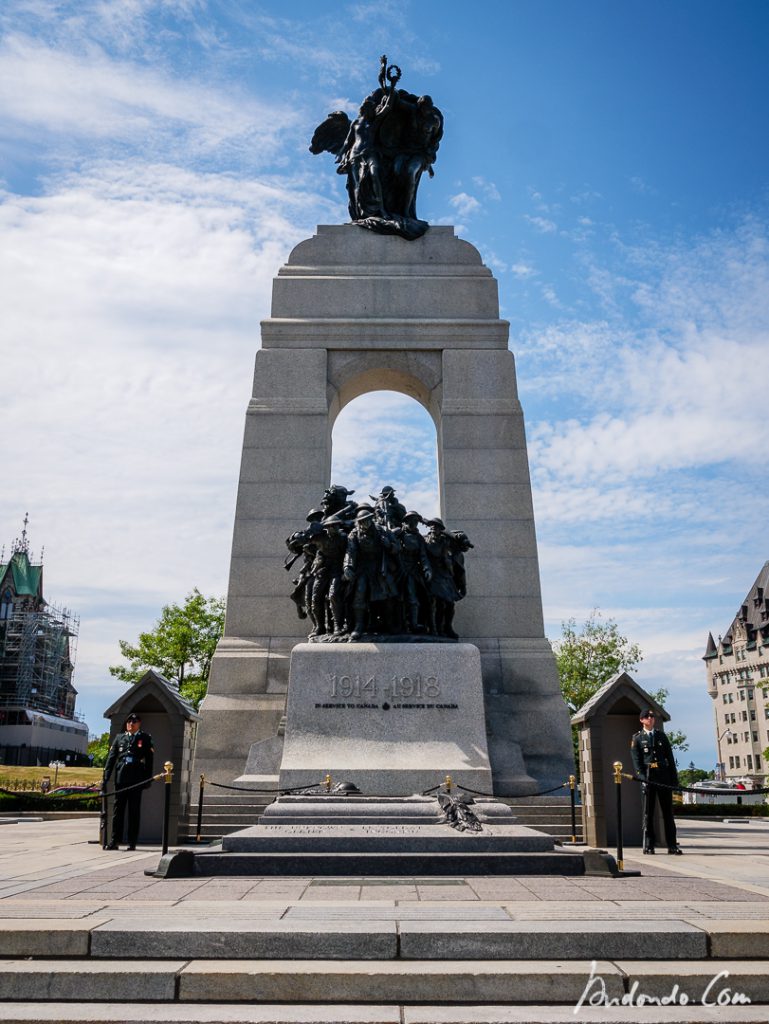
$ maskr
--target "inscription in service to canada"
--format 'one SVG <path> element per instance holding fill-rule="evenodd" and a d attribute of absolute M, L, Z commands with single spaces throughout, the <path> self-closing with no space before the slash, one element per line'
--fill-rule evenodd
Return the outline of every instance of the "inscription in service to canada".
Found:
<path fill-rule="evenodd" d="M 315 703 L 316 709 L 366 709 L 401 710 L 458 710 L 458 704 L 451 702 L 438 703 L 442 696 L 442 685 L 437 676 L 406 676 L 394 675 L 381 680 L 378 676 L 328 674 L 322 686 L 329 701 Z"/>

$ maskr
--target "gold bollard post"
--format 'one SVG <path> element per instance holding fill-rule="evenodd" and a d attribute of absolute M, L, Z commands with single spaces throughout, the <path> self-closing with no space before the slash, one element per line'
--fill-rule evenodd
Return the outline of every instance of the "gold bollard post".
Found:
<path fill-rule="evenodd" d="M 324 784 L 326 788 L 326 792 L 331 792 L 332 778 L 331 773 L 327 773 L 324 779 Z"/>
<path fill-rule="evenodd" d="M 450 794 L 453 783 L 452 779 L 450 775 L 445 775 L 444 785 Z"/>
<path fill-rule="evenodd" d="M 570 797 L 571 803 L 571 839 L 572 843 L 577 843 L 576 832 L 576 780 L 575 775 L 571 774 L 569 777 Z"/>
<path fill-rule="evenodd" d="M 200 775 L 199 792 L 199 797 L 197 815 L 196 842 L 200 842 L 202 839 L 202 821 L 205 780 L 205 776 L 202 772 Z"/>
<path fill-rule="evenodd" d="M 170 818 L 171 786 L 173 775 L 173 763 L 167 760 L 164 764 L 165 800 L 164 807 L 163 831 L 162 842 L 162 856 L 168 852 L 168 842 Z"/>
<path fill-rule="evenodd" d="M 623 832 L 622 819 L 622 810 L 621 789 L 623 764 L 619 761 L 615 761 L 613 765 L 616 799 L 617 823 L 617 865 L 620 871 L 624 870 Z"/>

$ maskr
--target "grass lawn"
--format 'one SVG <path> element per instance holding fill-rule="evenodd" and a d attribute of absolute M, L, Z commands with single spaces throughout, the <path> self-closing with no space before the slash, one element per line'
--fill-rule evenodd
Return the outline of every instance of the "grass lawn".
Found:
<path fill-rule="evenodd" d="M 34 783 L 34 788 L 39 789 L 43 776 L 48 776 L 53 787 L 56 770 L 46 767 L 25 767 L 0 765 L 0 788 L 14 789 L 16 782 Z M 87 785 L 100 782 L 102 777 L 103 769 L 86 767 L 66 767 L 58 769 L 58 776 L 56 784 L 59 787 L 67 785 Z"/>

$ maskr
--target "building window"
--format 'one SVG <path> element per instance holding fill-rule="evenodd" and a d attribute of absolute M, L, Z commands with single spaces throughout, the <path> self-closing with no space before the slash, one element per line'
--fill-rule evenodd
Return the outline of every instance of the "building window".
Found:
<path fill-rule="evenodd" d="M 754 698 L 754 690 L 750 688 L 747 692 L 748 699 L 751 700 Z"/>
<path fill-rule="evenodd" d="M 755 710 L 751 709 L 750 712 L 750 717 L 751 721 L 755 721 L 756 719 L 756 714 Z"/>
<path fill-rule="evenodd" d="M 760 755 L 756 754 L 755 757 L 755 765 L 756 771 L 761 771 L 761 760 Z"/>
<path fill-rule="evenodd" d="M 739 696 L 741 701 L 745 701 L 745 692 L 742 688 L 739 692 Z"/>
<path fill-rule="evenodd" d="M 735 767 L 734 762 L 734 756 L 729 755 L 729 766 L 731 770 Z"/>
<path fill-rule="evenodd" d="M 740 767 L 740 756 L 736 755 L 734 761 L 735 759 L 735 768 L 739 769 Z"/>
<path fill-rule="evenodd" d="M 752 770 L 753 766 L 752 759 L 752 755 L 748 754 L 746 757 L 746 764 L 748 769 Z"/>
<path fill-rule="evenodd" d="M 7 588 L 0 601 L 0 620 L 6 620 L 11 618 L 13 614 L 13 594 L 11 590 Z"/>
<path fill-rule="evenodd" d="M 743 721 L 747 721 L 747 712 L 742 710 L 741 715 L 741 720 Z"/>
<path fill-rule="evenodd" d="M 754 743 L 759 741 L 758 740 L 758 735 L 757 731 L 753 731 L 752 734 L 752 739 Z"/>

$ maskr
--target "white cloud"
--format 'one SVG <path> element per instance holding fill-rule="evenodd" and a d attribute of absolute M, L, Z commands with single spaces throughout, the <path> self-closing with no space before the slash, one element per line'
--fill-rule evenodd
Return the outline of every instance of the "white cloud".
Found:
<path fill-rule="evenodd" d="M 557 226 L 555 222 L 547 218 L 525 214 L 522 217 L 529 223 L 540 233 L 553 233 L 557 230 Z"/>
<path fill-rule="evenodd" d="M 271 279 L 293 245 L 305 236 L 326 205 L 310 191 L 283 187 L 274 180 L 243 182 L 222 174 L 202 175 L 164 165 L 104 163 L 53 183 L 42 197 L 3 194 L 0 204 L 0 278 L 3 282 L 3 373 L 6 416 L 24 430 L 2 435 L 2 465 L 15 486 L 0 494 L 0 519 L 6 539 L 16 535 L 23 512 L 30 510 L 33 545 L 46 544 L 46 575 L 51 598 L 80 612 L 82 620 L 76 684 L 83 708 L 94 722 L 94 702 L 101 703 L 107 663 L 117 658 L 117 639 L 130 639 L 153 622 L 163 602 L 179 599 L 196 584 L 208 593 L 224 593 L 244 414 L 249 395 L 260 319 L 269 312 Z"/>
<path fill-rule="evenodd" d="M 226 92 L 188 80 L 176 80 L 161 72 L 133 62 L 113 59 L 97 46 L 91 44 L 85 53 L 59 49 L 18 34 L 6 36 L 0 47 L 0 117 L 5 119 L 7 131 L 31 140 L 40 129 L 58 138 L 63 147 L 74 139 L 98 139 L 141 145 L 145 160 L 151 150 L 167 153 L 169 145 L 175 149 L 193 149 L 199 157 L 216 152 L 222 160 L 228 147 L 233 147 L 252 164 L 259 165 L 274 156 L 282 133 L 296 123 L 296 115 L 286 106 L 268 106 L 230 86 Z"/>
<path fill-rule="evenodd" d="M 399 500 L 426 516 L 439 513 L 437 474 L 437 445 L 435 427 L 429 415 L 413 398 L 391 392 L 377 392 L 359 397 L 342 411 L 334 426 L 333 438 L 332 479 L 356 490 L 356 500 L 368 500 L 359 495 L 378 494 L 382 487 L 388 484 L 395 487 Z"/>
<path fill-rule="evenodd" d="M 536 275 L 537 271 L 531 266 L 521 261 L 519 261 L 511 265 L 510 269 L 512 274 L 519 279 L 524 279 Z"/>
<path fill-rule="evenodd" d="M 487 199 L 497 201 L 501 201 L 501 195 L 495 183 L 488 180 L 481 176 L 476 176 L 472 179 L 474 184 L 479 190 L 483 192 Z"/>
<path fill-rule="evenodd" d="M 461 192 L 449 198 L 450 205 L 456 209 L 460 216 L 467 217 L 477 213 L 481 208 L 480 202 L 474 197 L 465 192 Z"/>

